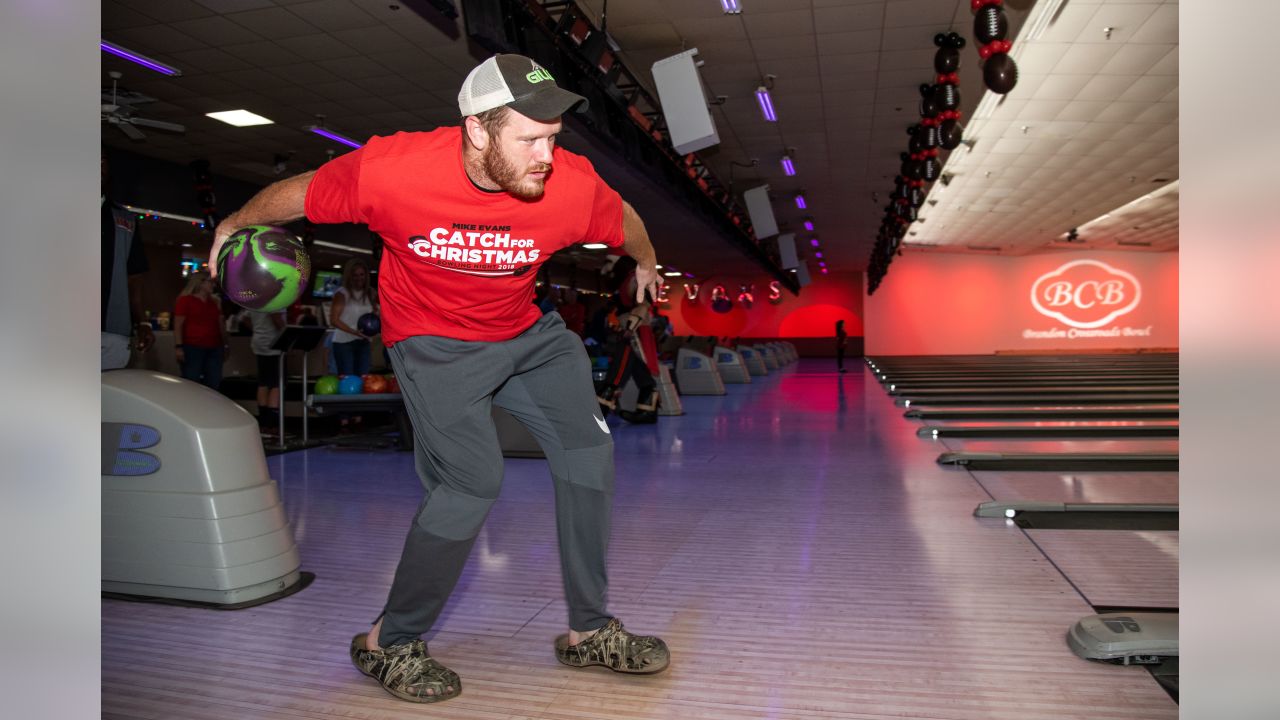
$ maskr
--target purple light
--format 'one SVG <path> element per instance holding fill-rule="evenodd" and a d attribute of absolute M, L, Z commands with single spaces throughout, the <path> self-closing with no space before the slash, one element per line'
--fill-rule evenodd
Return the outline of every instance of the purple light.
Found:
<path fill-rule="evenodd" d="M 807 205 L 805 199 L 801 194 L 795 195 L 795 200 L 796 206 L 800 209 L 807 209 Z"/>
<path fill-rule="evenodd" d="M 783 156 L 781 162 L 785 175 L 790 176 L 796 175 L 796 171 L 792 159 L 788 156 Z"/>
<path fill-rule="evenodd" d="M 351 139 L 318 126 L 308 126 L 306 129 L 313 133 L 342 144 L 354 148 L 361 148 L 362 144 Z"/>
<path fill-rule="evenodd" d="M 741 8 L 737 1 L 738 0 L 721 0 L 723 10 L 725 14 L 741 14 Z"/>
<path fill-rule="evenodd" d="M 819 264 L 820 267 L 825 268 L 826 266 L 825 262 L 824 261 L 820 261 Z"/>
<path fill-rule="evenodd" d="M 815 257 L 821 259 L 823 258 L 823 254 L 820 252 L 815 252 Z"/>
<path fill-rule="evenodd" d="M 174 76 L 181 76 L 182 72 L 178 69 L 129 50 L 108 41 L 100 40 L 100 46 L 103 51 L 165 75 Z"/>
<path fill-rule="evenodd" d="M 686 272 L 685 274 L 684 272 L 684 276 L 690 278 L 694 278 L 694 275 L 691 273 Z"/>
<path fill-rule="evenodd" d="M 759 86 L 756 92 L 757 99 L 763 115 L 766 120 L 775 123 L 777 119 L 769 92 L 764 86 Z"/>
<path fill-rule="evenodd" d="M 814 225 L 812 221 L 805 221 L 804 226 L 805 230 L 812 232 L 814 229 Z"/>
<path fill-rule="evenodd" d="M 819 240 L 816 238 L 811 238 L 810 242 L 812 247 L 818 247 L 819 245 Z"/>

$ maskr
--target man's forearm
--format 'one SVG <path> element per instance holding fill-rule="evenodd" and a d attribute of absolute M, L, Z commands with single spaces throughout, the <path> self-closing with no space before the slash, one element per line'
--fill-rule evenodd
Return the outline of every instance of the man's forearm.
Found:
<path fill-rule="evenodd" d="M 624 237 L 623 248 L 629 256 L 635 260 L 640 267 L 652 270 L 656 264 L 656 255 L 642 220 L 629 204 L 624 203 L 623 214 L 623 231 Z"/>
<path fill-rule="evenodd" d="M 283 224 L 304 217 L 306 192 L 315 171 L 309 171 L 294 177 L 279 181 L 263 189 L 238 210 L 225 218 L 219 225 L 217 234 L 226 235 L 238 228 L 250 225 L 275 224 Z"/>

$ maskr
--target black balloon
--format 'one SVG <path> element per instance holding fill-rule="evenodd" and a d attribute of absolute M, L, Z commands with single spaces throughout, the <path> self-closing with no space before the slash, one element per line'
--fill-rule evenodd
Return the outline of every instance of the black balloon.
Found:
<path fill-rule="evenodd" d="M 919 137 L 922 145 L 926 149 L 931 149 L 939 146 L 939 136 L 937 126 L 930 125 L 928 126 L 922 126 L 916 131 L 916 136 Z"/>
<path fill-rule="evenodd" d="M 914 135 L 910 138 L 908 146 L 909 150 L 912 154 L 920 153 L 924 148 L 919 137 Z"/>
<path fill-rule="evenodd" d="M 986 5 L 976 13 L 974 20 L 974 36 L 981 44 L 985 45 L 995 40 L 1002 40 L 1006 37 L 1008 30 L 1008 22 L 1002 8 L 992 5 Z"/>
<path fill-rule="evenodd" d="M 984 83 L 992 91 L 999 94 L 1007 94 L 1016 86 L 1018 75 L 1016 63 L 1008 54 L 1000 53 L 987 58 L 983 68 Z"/>
<path fill-rule="evenodd" d="M 903 163 L 902 174 L 912 180 L 919 180 L 923 178 L 924 169 L 922 161 L 909 159 Z"/>
<path fill-rule="evenodd" d="M 924 193 L 922 189 L 923 188 L 913 187 L 909 192 L 908 202 L 913 207 L 918 208 L 923 204 L 924 198 Z"/>
<path fill-rule="evenodd" d="M 959 90 L 957 86 L 949 83 L 935 85 L 933 96 L 937 101 L 939 107 L 943 110 L 955 110 L 959 108 L 961 100 Z"/>
<path fill-rule="evenodd" d="M 939 128 L 940 139 L 940 143 L 942 147 L 948 150 L 952 150 L 959 146 L 963 138 L 963 128 L 958 120 L 950 119 L 942 122 Z"/>
<path fill-rule="evenodd" d="M 940 166 L 936 158 L 931 157 L 924 160 L 924 169 L 923 178 L 927 181 L 932 182 L 938 178 L 940 171 Z"/>
<path fill-rule="evenodd" d="M 949 44 L 956 49 L 963 49 L 966 43 L 966 42 L 962 36 L 955 32 L 950 32 L 947 37 Z"/>
<path fill-rule="evenodd" d="M 920 115 L 923 117 L 931 117 L 935 115 L 939 112 L 939 107 L 933 91 L 933 86 L 928 84 L 921 84 L 920 89 L 922 97 L 920 105 Z"/>
<path fill-rule="evenodd" d="M 960 56 L 958 51 L 951 47 L 940 47 L 935 54 L 934 63 L 935 71 L 940 74 L 949 74 L 954 72 L 959 68 Z"/>

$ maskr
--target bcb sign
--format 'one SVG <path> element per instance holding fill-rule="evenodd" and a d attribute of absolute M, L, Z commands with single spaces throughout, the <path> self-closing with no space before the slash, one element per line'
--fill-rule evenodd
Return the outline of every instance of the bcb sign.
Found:
<path fill-rule="evenodd" d="M 1031 289 L 1031 301 L 1037 312 L 1075 328 L 1096 328 L 1106 325 L 1135 309 L 1141 300 L 1141 285 L 1133 275 L 1096 260 L 1075 260 L 1037 278 Z"/>

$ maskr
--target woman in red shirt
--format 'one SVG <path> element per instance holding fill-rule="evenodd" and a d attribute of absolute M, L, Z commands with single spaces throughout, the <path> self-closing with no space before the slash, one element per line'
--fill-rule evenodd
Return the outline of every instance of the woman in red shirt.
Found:
<path fill-rule="evenodd" d="M 177 299 L 174 315 L 174 336 L 177 360 L 184 378 L 202 383 L 215 390 L 220 387 L 223 359 L 229 346 L 222 321 L 219 300 L 213 294 L 214 284 L 207 272 L 199 271 L 190 275 L 186 286 Z"/>

